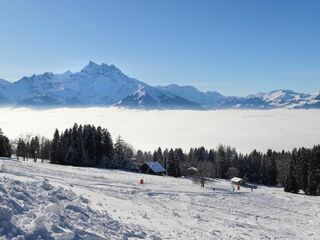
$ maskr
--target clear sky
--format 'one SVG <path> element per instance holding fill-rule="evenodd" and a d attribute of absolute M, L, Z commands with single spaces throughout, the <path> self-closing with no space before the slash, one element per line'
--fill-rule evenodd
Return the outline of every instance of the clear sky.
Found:
<path fill-rule="evenodd" d="M 173 83 L 184 85 L 193 85 L 202 90 L 215 90 L 227 95 L 245 95 L 250 93 L 280 89 L 290 89 L 302 92 L 312 93 L 320 90 L 320 1 L 288 0 L 229 0 L 157 0 L 53 0 L 0 0 L 0 77 L 14 82 L 25 75 L 38 74 L 48 71 L 58 73 L 68 70 L 75 71 L 79 70 L 91 60 L 98 63 L 115 64 L 125 73 L 152 85 L 162 85 Z"/>

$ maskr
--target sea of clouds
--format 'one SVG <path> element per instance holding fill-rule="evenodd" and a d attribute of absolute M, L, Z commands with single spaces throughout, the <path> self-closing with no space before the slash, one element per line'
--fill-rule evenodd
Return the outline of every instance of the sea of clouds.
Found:
<path fill-rule="evenodd" d="M 109 108 L 64 108 L 41 110 L 22 108 L 0 108 L 0 127 L 11 140 L 27 133 L 37 134 L 51 138 L 56 127 L 61 131 L 72 126 L 75 122 L 79 124 L 90 124 L 99 125 L 108 129 L 115 139 L 119 134 L 136 149 L 153 150 L 159 147 L 180 147 L 186 150 L 192 147 L 203 146 L 207 148 L 215 148 L 220 144 L 229 145 L 244 153 L 250 152 L 254 149 L 265 151 L 269 148 L 276 150 L 291 150 L 295 147 L 311 147 L 316 144 L 320 144 L 320 110 L 287 110 L 283 109 L 271 110 L 218 110 L 206 111 L 184 110 L 138 110 L 108 107 Z"/>

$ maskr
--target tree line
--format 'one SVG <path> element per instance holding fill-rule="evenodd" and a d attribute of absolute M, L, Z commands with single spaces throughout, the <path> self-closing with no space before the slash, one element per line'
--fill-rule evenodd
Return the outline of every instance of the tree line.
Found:
<path fill-rule="evenodd" d="M 51 145 L 51 141 L 48 139 L 44 137 L 35 136 L 31 136 L 31 134 L 27 134 L 24 138 L 19 138 L 16 142 L 16 155 L 24 160 L 31 158 L 35 163 L 39 158 L 43 163 L 44 159 L 49 159 L 50 157 Z"/>
<path fill-rule="evenodd" d="M 56 128 L 51 145 L 50 162 L 54 164 L 70 165 L 74 166 L 95 167 L 126 169 L 133 169 L 133 164 L 131 163 L 134 153 L 133 148 L 119 136 L 118 136 L 114 144 L 110 133 L 106 128 L 96 127 L 93 125 L 80 125 L 76 124 L 71 128 L 67 129 L 60 134 Z"/>
<path fill-rule="evenodd" d="M 153 160 L 162 163 L 167 170 L 169 176 L 178 176 L 192 174 L 205 177 L 229 179 L 233 177 L 239 177 L 253 183 L 277 186 L 283 186 L 285 191 L 294 193 L 298 193 L 302 189 L 307 195 L 320 195 L 320 144 L 311 148 L 304 148 L 294 149 L 290 152 L 283 151 L 277 152 L 270 149 L 265 153 L 259 152 L 255 150 L 248 154 L 243 154 L 239 153 L 233 148 L 221 145 L 216 149 L 210 149 L 208 150 L 203 147 L 197 148 L 191 148 L 188 152 L 184 152 L 180 149 L 165 149 L 163 152 L 160 147 L 152 153 Z M 192 173 L 189 169 L 198 171 Z M 148 155 L 147 152 L 139 156 Z"/>
<path fill-rule="evenodd" d="M 288 170 L 288 172 L 285 184 L 285 191 L 290 192 L 296 193 L 300 190 L 303 190 L 306 194 L 311 195 L 320 195 L 320 145 L 316 145 L 312 149 L 304 148 L 294 149 L 292 152 Z"/>
<path fill-rule="evenodd" d="M 207 149 L 203 147 L 193 148 L 186 152 L 180 148 L 163 150 L 159 147 L 155 152 L 136 151 L 119 136 L 113 141 L 111 135 L 107 129 L 90 125 L 75 125 L 61 133 L 56 129 L 52 140 L 41 137 L 28 135 L 24 138 L 18 139 L 12 148 L 8 138 L 0 130 L 0 156 L 11 156 L 12 150 L 18 156 L 23 158 L 41 159 L 49 159 L 50 163 L 77 166 L 111 168 L 135 170 L 145 162 L 151 160 L 160 162 L 167 171 L 167 175 L 177 177 L 194 175 L 203 177 L 220 178 L 228 179 L 234 177 L 240 177 L 248 181 L 259 184 L 283 186 L 285 191 L 295 193 L 301 190 L 310 195 L 320 195 L 320 145 L 309 148 L 302 148 L 285 151 L 277 152 L 270 149 L 264 153 L 254 150 L 248 154 L 240 154 L 233 148 L 221 145 L 214 149 Z"/>

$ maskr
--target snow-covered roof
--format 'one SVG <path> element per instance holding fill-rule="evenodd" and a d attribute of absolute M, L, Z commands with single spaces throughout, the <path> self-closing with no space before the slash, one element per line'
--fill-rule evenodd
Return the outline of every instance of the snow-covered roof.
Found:
<path fill-rule="evenodd" d="M 229 179 L 233 182 L 241 182 L 243 179 L 242 178 L 234 177 L 231 179 Z"/>
<path fill-rule="evenodd" d="M 186 170 L 198 172 L 198 169 L 194 167 L 190 167 Z"/>
<path fill-rule="evenodd" d="M 150 169 L 152 169 L 153 172 L 157 173 L 166 172 L 166 171 L 162 165 L 158 162 L 155 162 L 152 161 L 144 163 L 147 164 Z"/>

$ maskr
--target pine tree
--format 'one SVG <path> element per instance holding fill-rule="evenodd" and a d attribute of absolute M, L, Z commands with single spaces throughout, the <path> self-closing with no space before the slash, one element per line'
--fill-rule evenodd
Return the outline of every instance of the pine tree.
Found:
<path fill-rule="evenodd" d="M 174 161 L 175 169 L 175 175 L 173 176 L 177 177 L 181 177 L 182 176 L 181 163 L 184 162 L 184 154 L 181 148 L 177 148 L 179 149 L 176 149 L 174 153 L 175 157 L 175 163 Z"/>
<path fill-rule="evenodd" d="M 309 170 L 308 182 L 307 193 L 310 195 L 320 195 L 320 145 L 316 146 L 312 149 L 312 154 L 311 159 L 309 163 L 309 167 L 308 172 Z"/>
<path fill-rule="evenodd" d="M 309 162 L 312 157 L 310 149 L 302 148 L 298 150 L 298 157 L 299 181 L 299 188 L 303 190 L 306 194 L 307 192 L 308 185 L 309 169 Z"/>
<path fill-rule="evenodd" d="M 99 125 L 96 130 L 95 137 L 95 150 L 96 166 L 104 167 L 103 166 L 103 157 L 104 153 L 103 148 L 102 133 L 102 129 Z"/>
<path fill-rule="evenodd" d="M 167 148 L 163 151 L 163 165 L 166 170 L 167 170 L 168 166 L 169 151 Z"/>
<path fill-rule="evenodd" d="M 51 147 L 51 141 L 49 139 L 42 137 L 40 141 L 40 150 L 39 157 L 41 158 L 41 162 L 43 162 L 44 159 L 50 159 Z"/>
<path fill-rule="evenodd" d="M 94 126 L 89 125 L 87 126 L 86 127 L 86 131 L 85 142 L 86 154 L 88 158 L 86 165 L 87 166 L 97 166 L 96 155 L 95 156 L 96 150 L 95 134 L 95 130 Z"/>
<path fill-rule="evenodd" d="M 25 142 L 22 138 L 19 138 L 17 145 L 17 155 L 18 157 L 22 157 L 25 162 L 25 160 L 27 155 L 26 151 L 27 153 L 27 150 Z"/>
<path fill-rule="evenodd" d="M 157 161 L 162 164 L 163 164 L 163 156 L 162 149 L 159 147 L 157 151 Z"/>
<path fill-rule="evenodd" d="M 54 133 L 54 136 L 52 142 L 50 158 L 50 162 L 55 164 L 59 164 L 61 163 L 61 159 L 60 158 L 61 154 L 59 153 L 60 137 L 58 129 L 56 129 Z"/>
<path fill-rule="evenodd" d="M 216 158 L 217 165 L 216 172 L 217 170 L 216 175 L 218 178 L 222 178 L 223 174 L 223 171 L 225 167 L 224 168 L 225 160 L 225 154 L 224 147 L 221 145 L 220 145 L 217 150 L 215 160 Z"/>
<path fill-rule="evenodd" d="M 175 176 L 176 174 L 175 162 L 175 158 L 173 149 L 170 149 L 168 156 L 168 160 L 167 173 L 169 176 Z"/>
<path fill-rule="evenodd" d="M 69 131 L 71 136 L 69 151 L 70 151 L 70 156 L 68 161 L 70 165 L 78 166 L 80 164 L 82 157 L 82 148 L 81 137 L 82 133 L 79 129 L 78 125 L 75 123 L 71 130 Z"/>
<path fill-rule="evenodd" d="M 36 135 L 35 137 L 32 137 L 30 142 L 29 153 L 30 157 L 33 158 L 34 162 L 36 162 L 39 155 L 40 150 L 40 146 L 39 139 Z"/>
<path fill-rule="evenodd" d="M 155 150 L 153 154 L 152 160 L 155 162 L 157 161 L 157 152 Z"/>
<path fill-rule="evenodd" d="M 111 164 L 113 157 L 114 151 L 112 138 L 110 134 L 107 130 L 108 129 L 102 129 L 102 142 L 103 156 L 101 161 L 103 166 L 110 167 L 111 165 Z"/>
<path fill-rule="evenodd" d="M 290 163 L 288 175 L 285 182 L 285 186 L 284 191 L 288 192 L 297 193 L 299 192 L 299 188 L 297 180 L 296 169 L 296 165 L 297 161 L 296 152 L 293 152 L 293 154 Z"/>
<path fill-rule="evenodd" d="M 120 168 L 124 167 L 126 161 L 125 156 L 125 152 L 124 150 L 125 146 L 124 146 L 125 144 L 120 135 L 119 135 L 116 140 L 114 146 L 114 160 L 113 165 L 112 167 L 116 168 Z"/>
<path fill-rule="evenodd" d="M 264 171 L 263 176 L 262 183 L 271 185 L 275 185 L 276 184 L 277 176 L 277 172 L 276 163 L 275 161 L 274 154 L 271 149 L 269 149 L 264 157 L 262 162 Z"/>
<path fill-rule="evenodd" d="M 2 131 L 0 127 L 0 157 L 11 157 L 12 152 L 12 148 L 9 140 L 6 136 L 4 136 Z"/>

